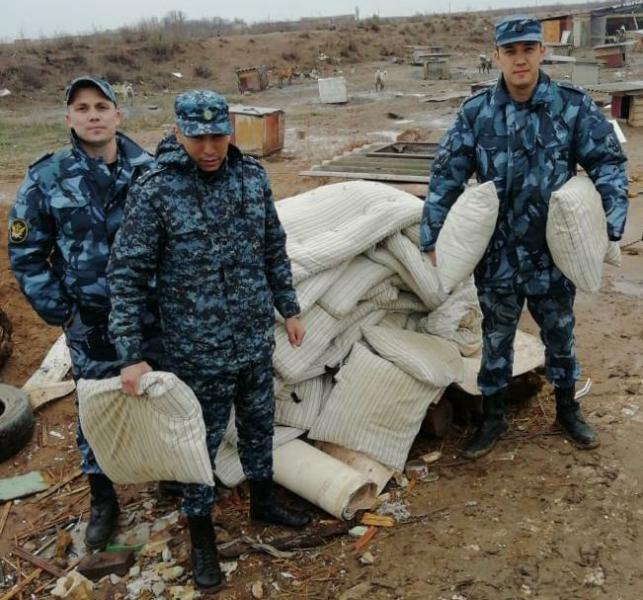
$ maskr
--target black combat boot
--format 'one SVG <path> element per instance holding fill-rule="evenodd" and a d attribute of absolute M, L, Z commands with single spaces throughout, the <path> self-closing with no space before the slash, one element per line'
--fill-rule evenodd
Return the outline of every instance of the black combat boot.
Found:
<path fill-rule="evenodd" d="M 119 513 L 119 506 L 112 482 L 108 477 L 102 474 L 90 474 L 88 477 L 91 495 L 90 504 L 90 516 L 85 533 L 85 543 L 88 549 L 92 550 L 104 548 L 116 532 Z"/>
<path fill-rule="evenodd" d="M 222 582 L 222 574 L 218 560 L 218 555 L 215 538 L 215 534 L 211 514 L 206 516 L 188 517 L 188 523 L 191 541 L 191 559 L 195 584 L 199 590 L 211 591 L 219 587 Z"/>
<path fill-rule="evenodd" d="M 158 484 L 158 495 L 163 499 L 177 499 L 183 497 L 183 484 L 179 482 L 173 481 L 160 481 Z"/>
<path fill-rule="evenodd" d="M 307 514 L 297 511 L 289 509 L 278 503 L 273 494 L 273 479 L 267 479 L 265 480 L 250 480 L 250 515 L 251 519 L 261 521 L 272 524 L 281 525 L 293 528 L 300 528 L 305 526 L 310 523 L 310 518 Z"/>
<path fill-rule="evenodd" d="M 468 442 L 462 454 L 465 458 L 476 459 L 490 452 L 499 438 L 506 432 L 508 425 L 505 416 L 505 389 L 488 396 L 483 396 L 482 401 L 483 412 L 481 421 L 477 429 Z"/>
<path fill-rule="evenodd" d="M 579 402 L 575 398 L 575 386 L 565 388 L 555 388 L 556 408 L 556 421 L 563 430 L 566 435 L 578 449 L 589 449 L 596 448 L 600 443 L 596 433 L 589 424 L 585 421 L 581 411 Z"/>

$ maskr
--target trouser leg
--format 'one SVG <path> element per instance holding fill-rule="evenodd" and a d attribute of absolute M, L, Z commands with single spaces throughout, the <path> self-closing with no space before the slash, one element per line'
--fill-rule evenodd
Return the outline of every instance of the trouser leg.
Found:
<path fill-rule="evenodd" d="M 272 466 L 274 422 L 274 402 L 272 361 L 266 361 L 252 364 L 242 370 L 239 374 L 235 400 L 235 414 L 238 437 L 238 451 L 245 475 L 250 480 L 260 480 L 272 478 Z"/>
<path fill-rule="evenodd" d="M 205 378 L 193 378 L 189 376 L 178 374 L 193 390 L 201 405 L 206 429 L 206 441 L 212 467 L 214 469 L 216 453 L 221 443 L 230 415 L 231 407 L 236 396 L 237 378 L 235 374 L 222 374 Z M 182 512 L 191 517 L 198 517 L 210 514 L 215 501 L 215 491 L 213 487 L 200 484 L 186 484 L 183 489 Z"/>
<path fill-rule="evenodd" d="M 482 340 L 483 344 L 480 370 L 478 376 L 478 386 L 483 396 L 490 396 L 507 387 L 512 377 L 513 363 L 513 347 L 516 330 L 524 302 L 524 298 L 521 294 L 513 293 L 502 293 L 491 290 L 479 290 L 478 297 L 483 316 L 482 325 Z"/>
<path fill-rule="evenodd" d="M 569 290 L 565 289 L 555 295 L 543 296 L 528 296 L 527 301 L 528 309 L 540 328 L 540 335 L 545 347 L 545 370 L 547 379 L 556 387 L 567 388 L 574 386 L 579 376 L 579 367 L 576 359 L 574 333 L 575 320 L 573 309 L 575 293 L 573 289 Z"/>

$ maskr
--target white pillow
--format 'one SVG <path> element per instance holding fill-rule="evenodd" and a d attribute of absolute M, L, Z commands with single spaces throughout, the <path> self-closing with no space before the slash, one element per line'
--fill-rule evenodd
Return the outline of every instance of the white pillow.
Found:
<path fill-rule="evenodd" d="M 597 292 L 600 288 L 602 273 L 602 266 L 608 250 L 608 242 L 606 218 L 600 195 L 589 178 L 582 176 L 574 176 L 558 190 L 551 195 L 546 228 L 547 243 L 555 264 L 578 288 L 591 293 Z"/>
<path fill-rule="evenodd" d="M 448 213 L 436 243 L 437 264 L 440 281 L 445 291 L 449 294 L 455 286 L 469 277 L 484 255 L 495 229 L 499 210 L 499 201 L 494 183 L 490 181 L 466 189 L 455 202 Z"/>

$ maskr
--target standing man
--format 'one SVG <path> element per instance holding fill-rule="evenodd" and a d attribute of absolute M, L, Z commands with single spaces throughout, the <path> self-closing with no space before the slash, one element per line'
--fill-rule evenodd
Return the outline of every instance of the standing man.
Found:
<path fill-rule="evenodd" d="M 49 325 L 62 326 L 71 356 L 73 377 L 99 379 L 119 375 L 121 363 L 108 336 L 108 315 L 110 307 L 106 276 L 110 248 L 121 222 L 124 202 L 130 185 L 153 165 L 153 159 L 129 138 L 116 131 L 122 120 L 113 89 L 106 81 L 90 76 L 74 79 L 66 89 L 67 113 L 65 119 L 71 135 L 71 147 L 47 154 L 29 167 L 9 216 L 9 256 L 12 269 L 24 294 L 40 317 Z M 84 540 L 89 548 L 102 548 L 115 532 L 119 510 L 118 502 L 112 483 L 101 471 L 78 423 L 77 442 L 82 458 L 81 469 L 88 477 L 91 490 L 91 512 Z M 151 356 L 147 343 L 144 352 Z"/>
<path fill-rule="evenodd" d="M 511 16 L 496 23 L 494 58 L 502 74 L 497 83 L 466 100 L 442 141 L 435 158 L 421 226 L 421 247 L 435 264 L 435 243 L 446 216 L 470 176 L 476 171 L 478 183 L 493 181 L 501 201 L 496 228 L 486 252 L 474 273 L 483 319 L 483 350 L 478 382 L 483 398 L 482 422 L 464 450 L 465 457 L 476 458 L 489 452 L 507 428 L 505 413 L 505 390 L 512 376 L 513 346 L 516 328 L 525 301 L 540 330 L 546 353 L 546 376 L 555 389 L 557 423 L 578 448 L 595 448 L 599 443 L 596 433 L 585 421 L 575 397 L 575 383 L 579 375 L 574 346 L 574 286 L 554 264 L 544 237 L 550 196 L 575 174 L 577 163 L 583 167 L 599 191 L 607 218 L 607 233 L 611 241 L 622 238 L 628 204 L 625 156 L 611 126 L 587 94 L 568 84 L 554 82 L 539 68 L 544 56 L 540 21 L 524 16 Z"/>
<path fill-rule="evenodd" d="M 293 527 L 304 527 L 309 517 L 282 507 L 273 496 L 272 444 L 274 411 L 272 357 L 274 345 L 274 308 L 282 314 L 290 343 L 299 347 L 305 332 L 297 316 L 300 311 L 292 283 L 290 263 L 286 251 L 286 236 L 278 218 L 266 172 L 255 159 L 245 156 L 229 142 L 231 131 L 227 102 L 216 92 L 193 90 L 180 95 L 175 99 L 176 133 L 162 141 L 157 152 L 157 169 L 142 177 L 129 194 L 123 224 L 115 242 L 108 274 L 112 299 L 110 328 L 125 368 L 120 372 L 125 393 L 138 394 L 141 375 L 150 370 L 142 350 L 145 282 L 156 273 L 164 343 L 162 369 L 175 373 L 193 389 L 203 408 L 208 447 L 212 466 L 234 404 L 240 460 L 250 485 L 250 515 L 253 519 Z M 214 589 L 221 583 L 211 512 L 214 502 L 214 489 L 204 485 L 184 485 L 182 509 L 188 519 L 195 582 L 200 589 Z"/>

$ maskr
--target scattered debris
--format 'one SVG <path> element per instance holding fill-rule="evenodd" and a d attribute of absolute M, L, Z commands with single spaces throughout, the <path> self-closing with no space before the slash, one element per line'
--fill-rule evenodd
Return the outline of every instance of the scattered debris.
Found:
<path fill-rule="evenodd" d="M 358 551 L 365 547 L 373 538 L 376 534 L 379 528 L 374 526 L 369 526 L 366 532 L 359 538 L 355 544 L 354 549 Z"/>
<path fill-rule="evenodd" d="M 94 598 L 93 589 L 93 583 L 82 575 L 77 571 L 72 571 L 67 575 L 58 579 L 54 588 L 51 592 L 51 595 L 72 600 L 91 600 Z"/>
<path fill-rule="evenodd" d="M 1 89 L 0 90 L 0 97 L 5 97 L 11 94 L 11 92 L 9 89 L 5 88 Z"/>
<path fill-rule="evenodd" d="M 420 457 L 422 461 L 423 461 L 427 464 L 431 464 L 438 461 L 442 456 L 442 453 L 439 451 L 433 451 L 431 452 L 426 454 Z"/>
<path fill-rule="evenodd" d="M 367 551 L 361 555 L 359 559 L 360 564 L 367 566 L 370 565 L 374 564 L 375 560 L 375 558 L 371 552 Z"/>
<path fill-rule="evenodd" d="M 41 471 L 32 471 L 26 474 L 8 478 L 0 479 L 0 500 L 5 501 L 32 495 L 48 489 L 49 485 L 45 480 Z"/>
<path fill-rule="evenodd" d="M 182 73 L 178 72 L 173 72 L 170 74 L 177 78 L 183 78 L 183 77 Z"/>
<path fill-rule="evenodd" d="M 353 537 L 360 538 L 368 531 L 368 527 L 364 525 L 359 525 L 352 528 L 348 531 L 349 535 Z"/>
<path fill-rule="evenodd" d="M 395 519 L 392 517 L 387 515 L 383 515 L 366 512 L 361 516 L 360 522 L 364 525 L 380 527 L 393 527 L 395 524 Z"/>
<path fill-rule="evenodd" d="M 126 575 L 130 570 L 135 560 L 133 552 L 129 551 L 123 552 L 100 552 L 85 556 L 78 565 L 77 569 L 82 575 L 91 580 L 96 581 L 109 574 L 115 574 L 122 577 Z"/>
<path fill-rule="evenodd" d="M 67 564 L 67 553 L 70 547 L 73 543 L 73 539 L 70 533 L 64 529 L 57 529 L 56 536 L 54 554 L 53 560 L 57 567 L 66 568 Z"/>
<path fill-rule="evenodd" d="M 252 597 L 256 599 L 260 599 L 264 597 L 263 585 L 261 581 L 257 581 L 252 584 L 251 589 L 251 593 Z"/>
<path fill-rule="evenodd" d="M 408 479 L 412 479 L 421 480 L 428 476 L 429 472 L 428 466 L 426 462 L 422 460 L 413 459 L 407 462 L 405 466 L 405 474 Z"/>
<path fill-rule="evenodd" d="M 398 120 L 405 118 L 403 116 L 393 112 L 387 112 L 387 116 L 389 119 Z"/>
<path fill-rule="evenodd" d="M 225 576 L 227 578 L 238 569 L 238 561 L 221 561 L 220 564 L 221 570 Z"/>
<path fill-rule="evenodd" d="M 396 501 L 394 502 L 385 502 L 380 505 L 377 510 L 377 514 L 381 516 L 387 516 L 396 522 L 401 523 L 407 521 L 412 517 L 406 505 L 403 501 Z"/>
<path fill-rule="evenodd" d="M 355 586 L 344 592 L 340 595 L 338 600 L 357 600 L 363 598 L 371 591 L 372 585 L 370 582 L 363 582 Z"/>

